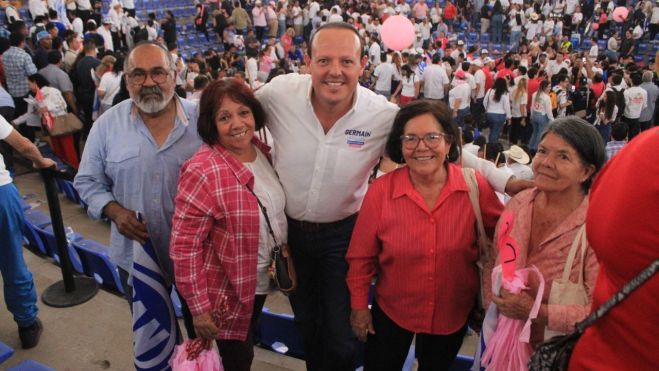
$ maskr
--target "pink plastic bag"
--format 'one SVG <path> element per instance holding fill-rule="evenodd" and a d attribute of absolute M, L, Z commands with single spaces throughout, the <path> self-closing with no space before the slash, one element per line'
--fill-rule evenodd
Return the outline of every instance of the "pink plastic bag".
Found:
<path fill-rule="evenodd" d="M 502 286 L 516 295 L 526 288 L 529 273 L 535 273 L 539 278 L 539 286 L 535 301 L 527 321 L 512 319 L 499 314 L 496 321 L 496 327 L 493 333 L 486 338 L 486 349 L 481 358 L 481 366 L 487 370 L 498 371 L 525 371 L 532 352 L 530 344 L 531 323 L 538 315 L 544 291 L 544 278 L 535 266 L 515 271 L 514 276 L 512 280 L 501 279 L 502 269 L 500 265 L 492 271 L 492 289 L 495 295 L 498 291 L 497 282 L 501 280 Z"/>
<path fill-rule="evenodd" d="M 216 349 L 212 347 L 210 343 L 201 339 L 195 339 L 193 340 L 187 340 L 182 344 L 175 347 L 174 354 L 170 361 L 170 365 L 173 371 L 224 371 L 220 357 Z"/>

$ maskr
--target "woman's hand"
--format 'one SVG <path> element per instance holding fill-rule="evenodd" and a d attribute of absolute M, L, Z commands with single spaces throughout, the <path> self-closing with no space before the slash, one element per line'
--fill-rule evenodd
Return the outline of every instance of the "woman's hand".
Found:
<path fill-rule="evenodd" d="M 372 322 L 372 318 L 371 313 L 369 309 L 365 309 L 361 310 L 352 310 L 350 318 L 350 321 L 353 332 L 361 342 L 366 342 L 368 334 L 374 335 L 375 333 Z"/>
<path fill-rule="evenodd" d="M 527 320 L 528 318 L 534 303 L 534 298 L 530 296 L 526 290 L 521 291 L 519 294 L 514 294 L 501 287 L 500 296 L 491 298 L 497 306 L 499 312 L 509 318 L 523 320 Z"/>
<path fill-rule="evenodd" d="M 193 317 L 193 323 L 195 330 L 196 334 L 200 337 L 207 340 L 215 340 L 219 334 L 219 330 L 212 318 L 211 311 L 203 314 Z"/>

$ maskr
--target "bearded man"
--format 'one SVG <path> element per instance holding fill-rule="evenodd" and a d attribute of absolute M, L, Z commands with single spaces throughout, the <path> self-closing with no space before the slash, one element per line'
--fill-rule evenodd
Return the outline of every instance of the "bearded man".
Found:
<path fill-rule="evenodd" d="M 75 186 L 81 197 L 89 205 L 88 214 L 94 219 L 99 219 L 104 215 L 111 219 L 110 259 L 119 267 L 120 277 L 126 292 L 127 300 L 131 303 L 132 289 L 127 282 L 133 263 L 133 247 L 135 241 L 142 243 L 149 237 L 152 242 L 162 271 L 169 284 L 173 281 L 173 271 L 169 253 L 169 240 L 180 166 L 196 152 L 202 143 L 197 133 L 197 105 L 191 102 L 177 97 L 175 93 L 176 69 L 170 53 L 160 45 L 145 41 L 133 48 L 125 60 L 124 68 L 127 88 L 131 99 L 123 101 L 111 108 L 96 120 L 87 140 L 79 170 L 75 178 Z M 182 302 L 186 328 L 192 329 L 191 317 Z M 138 221 L 135 211 L 142 213 L 144 222 Z"/>

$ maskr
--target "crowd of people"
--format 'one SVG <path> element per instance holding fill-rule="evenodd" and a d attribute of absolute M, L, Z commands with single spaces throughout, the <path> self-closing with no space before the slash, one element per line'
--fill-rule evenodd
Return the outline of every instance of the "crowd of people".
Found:
<path fill-rule="evenodd" d="M 5 90 L 0 90 L 0 137 L 3 142 L 0 196 L 14 201 L 0 208 L 10 218 L 11 258 L 2 258 L 4 285 L 15 290 L 4 298 L 14 314 L 25 347 L 35 346 L 42 328 L 34 306 L 34 288 L 26 268 L 10 279 L 4 278 L 6 263 L 19 264 L 21 219 L 9 173 L 12 147 L 44 168 L 53 164 L 35 153 L 34 139 L 46 115 L 78 114 L 84 125 L 82 132 L 59 140 L 57 155 L 76 169 L 75 186 L 93 219 L 111 219 L 110 258 L 116 263 L 130 303 L 133 244 L 151 239 L 166 280 L 179 290 L 187 336 L 216 341 L 226 370 L 249 370 L 253 359 L 254 331 L 267 295 L 273 288 L 269 272 L 273 252 L 282 242 L 290 245 L 299 283 L 290 300 L 302 338 L 308 370 L 355 370 L 359 340 L 365 342 L 365 369 L 400 370 L 416 334 L 416 356 L 422 369 L 449 369 L 469 327 L 478 328 L 480 305 L 494 303 L 503 317 L 528 319 L 539 282 L 519 294 L 488 292 L 490 272 L 499 262 L 496 246 L 490 250 L 477 242 L 501 233 L 501 214 L 513 214 L 515 222 L 509 233 L 518 242 L 516 268 L 538 267 L 548 289 L 567 272 L 583 293 L 583 303 L 568 302 L 546 290 L 530 335 L 533 348 L 553 334 L 574 332 L 574 326 L 656 258 L 659 232 L 651 216 L 657 206 L 657 165 L 651 161 L 659 146 L 655 109 L 659 90 L 659 60 L 640 67 L 633 57 L 643 38 L 653 39 L 659 19 L 659 8 L 652 2 L 575 1 L 529 2 L 514 1 L 400 2 L 375 1 L 299 2 L 210 1 L 196 5 L 195 30 L 208 39 L 208 19 L 222 47 L 182 58 L 176 40 L 176 19 L 170 10 L 160 23 L 152 19 L 125 30 L 113 16 L 136 19 L 127 4 L 115 1 L 97 29 L 94 11 L 79 7 L 64 12 L 72 23 L 60 31 L 57 9 L 47 9 L 47 21 L 29 7 L 36 22 L 32 30 L 14 16 L 7 38 L 0 38 Z M 657 311 L 656 276 L 610 315 L 589 328 L 573 356 L 572 368 L 650 369 L 658 363 L 653 333 L 637 320 Z M 413 45 L 402 51 L 389 50 L 379 34 L 384 21 L 395 14 L 407 15 L 417 30 Z M 617 5 L 630 7 L 625 22 L 609 20 Z M 572 245 L 583 249 L 572 266 L 565 266 Z M 572 45 L 573 33 L 580 44 L 592 37 L 587 53 Z M 598 50 L 598 41 L 607 36 L 607 50 Z M 369 289 L 375 281 L 375 296 L 369 303 Z M 625 245 L 624 258 L 613 252 Z"/>

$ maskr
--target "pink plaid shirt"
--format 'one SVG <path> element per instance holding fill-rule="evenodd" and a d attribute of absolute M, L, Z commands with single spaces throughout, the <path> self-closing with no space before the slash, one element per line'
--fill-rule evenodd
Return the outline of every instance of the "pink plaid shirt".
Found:
<path fill-rule="evenodd" d="M 175 206 L 169 256 L 173 261 L 177 288 L 188 304 L 193 317 L 211 311 L 218 316 L 220 332 L 219 339 L 245 340 L 247 336 L 255 298 L 257 258 L 259 238 L 259 207 L 255 198 L 246 187 L 253 188 L 254 176 L 244 165 L 220 145 L 209 146 L 204 144 L 195 155 L 182 165 Z M 253 143 L 268 157 L 270 148 L 254 138 Z"/>

